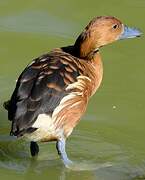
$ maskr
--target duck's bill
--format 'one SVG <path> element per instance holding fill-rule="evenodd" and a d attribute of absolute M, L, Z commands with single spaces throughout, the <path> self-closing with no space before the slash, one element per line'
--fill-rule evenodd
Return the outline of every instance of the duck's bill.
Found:
<path fill-rule="evenodd" d="M 130 38 L 140 37 L 142 33 L 141 32 L 141 31 L 136 28 L 131 28 L 127 26 L 124 26 L 124 29 L 122 33 L 119 37 L 119 39 L 123 39 Z"/>

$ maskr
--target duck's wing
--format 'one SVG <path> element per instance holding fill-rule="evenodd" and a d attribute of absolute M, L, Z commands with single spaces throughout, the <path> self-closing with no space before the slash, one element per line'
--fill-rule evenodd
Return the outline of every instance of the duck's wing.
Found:
<path fill-rule="evenodd" d="M 18 79 L 15 89 L 9 102 L 5 104 L 5 107 L 8 111 L 8 119 L 12 121 L 12 125 L 11 134 L 14 135 L 20 136 L 27 132 L 31 132 L 35 130 L 32 126 L 39 114 L 47 114 L 51 116 L 54 110 L 58 105 L 64 96 L 68 95 L 68 91 L 66 91 L 66 87 L 70 84 L 76 81 L 80 73 L 77 67 L 76 63 L 73 62 L 73 58 L 69 54 L 65 54 L 57 52 L 53 52 L 55 53 L 50 53 L 42 56 L 34 60 L 31 64 L 26 67 Z"/>

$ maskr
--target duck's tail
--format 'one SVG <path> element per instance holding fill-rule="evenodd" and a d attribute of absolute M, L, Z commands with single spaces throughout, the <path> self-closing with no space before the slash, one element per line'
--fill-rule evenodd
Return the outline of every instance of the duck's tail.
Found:
<path fill-rule="evenodd" d="M 9 109 L 10 101 L 9 99 L 7 102 L 6 100 L 3 104 L 3 106 L 7 111 Z"/>

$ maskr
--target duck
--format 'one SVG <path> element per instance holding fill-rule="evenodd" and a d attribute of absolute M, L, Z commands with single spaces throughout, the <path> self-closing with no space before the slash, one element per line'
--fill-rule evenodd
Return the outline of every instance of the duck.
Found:
<path fill-rule="evenodd" d="M 25 68 L 20 75 L 16 83 L 16 86 L 11 96 L 10 100 L 4 103 L 4 107 L 8 112 L 8 118 L 11 122 L 11 128 L 10 135 L 15 136 L 18 138 L 23 138 L 30 143 L 30 152 L 32 157 L 36 157 L 39 152 L 38 142 L 46 142 L 55 141 L 58 154 L 66 167 L 70 167 L 73 163 L 68 157 L 66 150 L 66 141 L 86 111 L 89 100 L 95 93 L 100 86 L 103 76 L 103 66 L 100 53 L 100 49 L 104 46 L 119 40 L 130 38 L 140 37 L 142 33 L 139 29 L 126 26 L 118 19 L 112 16 L 100 16 L 92 19 L 75 41 L 73 45 L 60 48 L 56 48 L 51 51 L 36 58 L 29 64 Z"/>

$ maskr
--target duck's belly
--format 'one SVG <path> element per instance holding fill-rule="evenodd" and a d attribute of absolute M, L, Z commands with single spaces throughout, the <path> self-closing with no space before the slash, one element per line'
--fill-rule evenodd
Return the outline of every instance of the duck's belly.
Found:
<path fill-rule="evenodd" d="M 59 139 L 61 136 L 62 138 L 63 132 L 63 128 L 59 128 L 57 125 L 57 124 L 53 118 L 48 115 L 44 114 L 40 114 L 33 125 L 32 124 L 32 128 L 37 128 L 37 130 L 31 133 L 23 135 L 25 136 L 23 137 L 27 140 L 32 141 L 44 141 L 42 142 L 53 141 Z"/>

